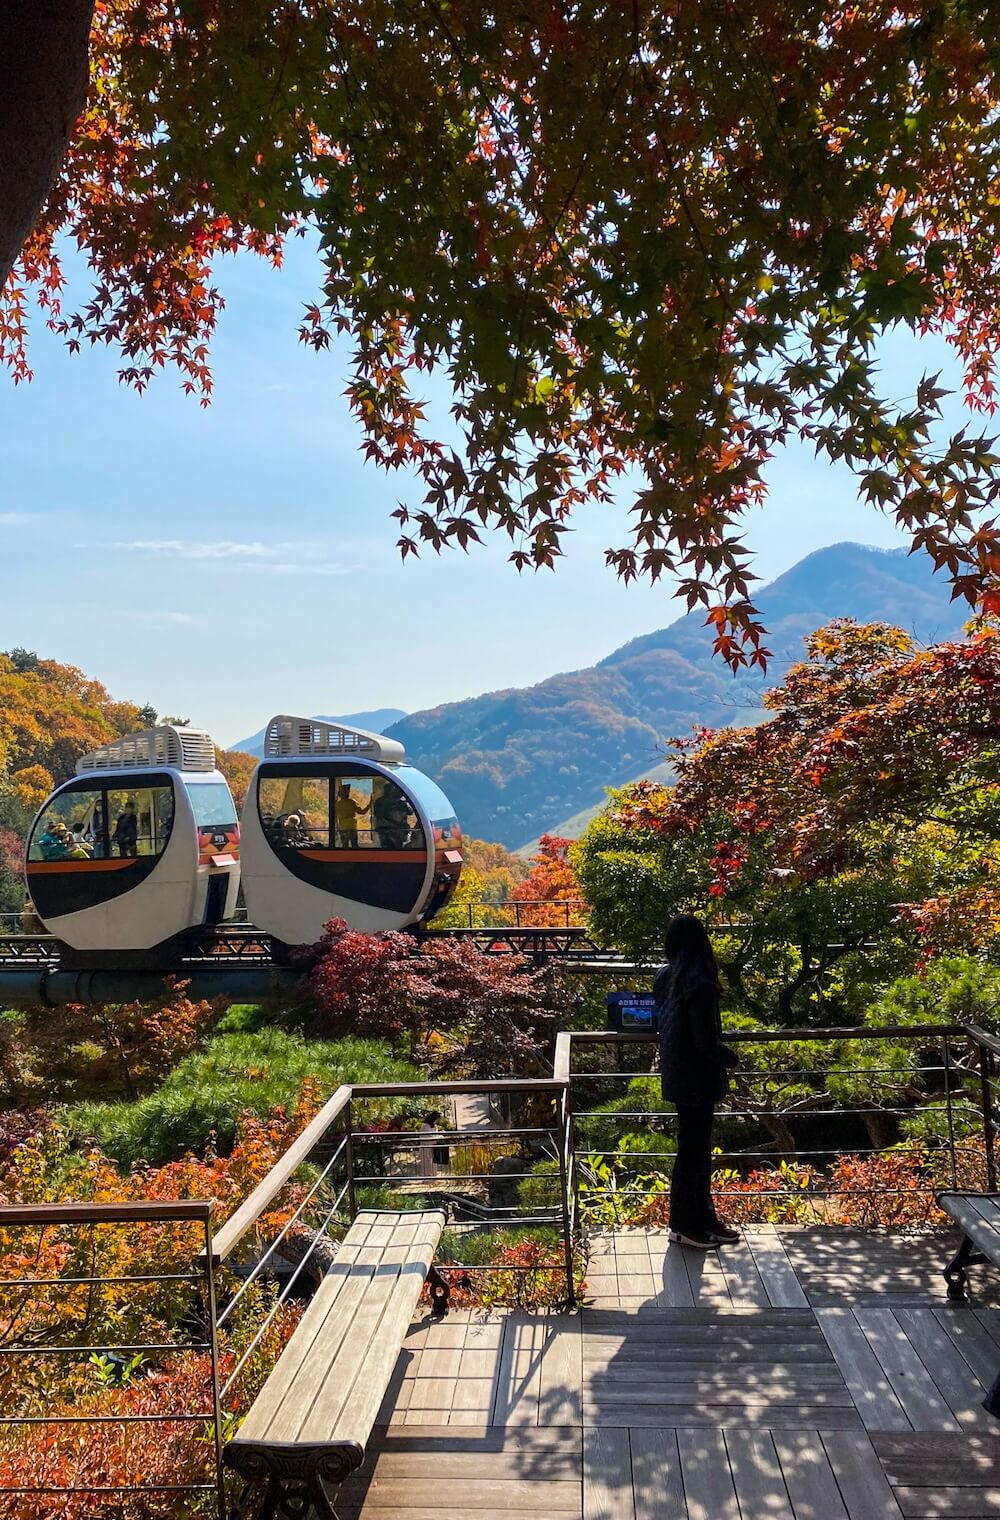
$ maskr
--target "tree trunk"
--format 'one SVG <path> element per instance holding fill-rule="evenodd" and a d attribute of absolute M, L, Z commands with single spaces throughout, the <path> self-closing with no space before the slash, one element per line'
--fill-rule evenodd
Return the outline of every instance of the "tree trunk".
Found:
<path fill-rule="evenodd" d="M 757 1114 L 760 1123 L 775 1143 L 780 1153 L 779 1160 L 792 1160 L 796 1153 L 796 1143 L 790 1127 L 787 1122 L 781 1115 L 771 1112 Z"/>
<path fill-rule="evenodd" d="M 899 1137 L 899 1125 L 895 1115 L 876 1110 L 862 1115 L 863 1119 L 873 1150 L 880 1151 L 894 1145 Z"/>
<path fill-rule="evenodd" d="M 4 283 L 48 196 L 87 94 L 89 32 L 95 0 L 0 0 L 0 243 L 0 288 Z"/>
<path fill-rule="evenodd" d="M 313 1248 L 300 1278 L 311 1284 L 314 1289 L 320 1285 L 336 1259 L 338 1244 L 325 1235 L 321 1235 L 312 1248 L 315 1237 L 312 1229 L 297 1224 L 291 1228 L 279 1249 L 280 1255 L 295 1266 L 299 1266 Z"/>

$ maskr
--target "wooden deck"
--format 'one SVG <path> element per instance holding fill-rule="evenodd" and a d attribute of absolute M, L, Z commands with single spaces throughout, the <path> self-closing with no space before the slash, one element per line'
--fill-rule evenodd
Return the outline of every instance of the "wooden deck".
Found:
<path fill-rule="evenodd" d="M 946 1231 L 905 1236 L 843 1229 L 749 1229 L 744 1244 L 706 1257 L 669 1245 L 664 1232 L 628 1231 L 595 1240 L 585 1307 L 570 1315 L 452 1313 L 439 1325 L 422 1318 L 411 1327 L 366 1465 L 342 1491 L 337 1507 L 344 1520 L 712 1520 L 928 1520 L 932 1517 L 1000 1518 L 1000 1424 L 982 1410 L 981 1401 L 1000 1364 L 1000 1273 L 977 1268 L 973 1282 L 980 1294 L 969 1308 L 947 1304 L 941 1274 L 954 1238 Z"/>

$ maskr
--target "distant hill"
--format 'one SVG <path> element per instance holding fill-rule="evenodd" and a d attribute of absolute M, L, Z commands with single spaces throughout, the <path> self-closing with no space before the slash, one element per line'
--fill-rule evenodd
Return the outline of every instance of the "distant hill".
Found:
<path fill-rule="evenodd" d="M 309 716 L 324 722 L 339 723 L 381 734 L 388 728 L 407 716 L 405 711 L 397 708 L 382 708 L 370 711 L 334 717 L 314 714 Z M 261 757 L 263 753 L 263 743 L 266 729 L 262 728 L 255 734 L 230 746 L 230 749 Z"/>
<path fill-rule="evenodd" d="M 412 762 L 435 777 L 447 791 L 465 830 L 516 849 L 559 826 L 580 826 L 582 816 L 601 804 L 605 786 L 619 785 L 663 766 L 665 741 L 698 725 L 718 726 L 755 721 L 763 682 L 759 674 L 734 677 L 713 655 L 702 612 L 694 611 L 665 628 L 634 639 L 591 668 L 553 676 L 532 687 L 503 690 L 408 715 L 392 727 L 391 734 L 402 741 Z M 773 657 L 766 684 L 779 681 L 788 663 L 802 656 L 804 636 L 839 615 L 898 624 L 926 643 L 958 635 L 970 612 L 964 603 L 950 601 L 950 582 L 934 574 L 927 556 L 844 543 L 814 552 L 757 594 Z"/>

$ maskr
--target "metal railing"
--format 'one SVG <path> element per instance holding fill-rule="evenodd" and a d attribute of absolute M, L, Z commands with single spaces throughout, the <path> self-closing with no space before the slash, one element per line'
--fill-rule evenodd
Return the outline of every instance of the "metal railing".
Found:
<path fill-rule="evenodd" d="M 377 1189 L 419 1198 L 438 1198 L 449 1204 L 460 1238 L 462 1229 L 550 1228 L 560 1235 L 567 1303 L 574 1299 L 574 1218 L 566 1188 L 553 1205 L 499 1204 L 490 1193 L 500 1183 L 505 1189 L 534 1175 L 533 1165 L 545 1158 L 562 1166 L 573 1151 L 565 1082 L 556 1075 L 550 1078 L 344 1085 L 337 1090 L 276 1165 L 214 1237 L 215 1267 L 234 1260 L 251 1241 L 255 1257 L 236 1296 L 245 1294 L 252 1283 L 275 1273 L 287 1248 L 293 1225 L 300 1224 L 304 1238 L 293 1269 L 278 1293 L 273 1312 L 290 1297 L 310 1261 L 321 1255 L 330 1231 L 345 1230 L 365 1202 L 366 1190 Z M 309 1160 L 319 1168 L 293 1215 L 262 1251 L 258 1224 Z M 455 1124 L 381 1122 L 378 1127 L 359 1121 L 358 1110 L 372 1103 L 418 1103 L 426 1114 L 441 1119 L 428 1105 L 455 1107 Z M 444 1269 L 459 1276 L 497 1270 L 488 1264 L 450 1260 Z M 484 1169 L 502 1157 L 521 1158 L 516 1171 Z M 524 1106 L 539 1100 L 553 1111 L 549 1123 L 543 1114 L 525 1115 Z M 460 1122 L 462 1105 L 468 1114 L 470 1101 L 479 1107 L 473 1122 Z M 238 1367 L 221 1390 L 224 1399 L 236 1382 Z M 223 1328 L 232 1304 L 225 1307 L 218 1326 Z M 486 1203 L 476 1199 L 476 1188 L 487 1193 Z M 307 1204 L 316 1204 L 315 1216 L 308 1219 Z M 265 1331 L 265 1325 L 246 1355 L 250 1355 Z M 504 1271 L 530 1270 L 504 1264 Z"/>
<path fill-rule="evenodd" d="M 464 927 L 471 929 L 510 928 L 582 927 L 589 916 L 589 908 L 583 899 L 544 899 L 526 900 L 505 899 L 494 902 L 484 900 L 458 905 L 454 904 L 445 912 L 453 919 L 459 916 L 459 907 L 465 919 Z"/>
<path fill-rule="evenodd" d="M 462 1248 L 489 1230 L 546 1228 L 568 1304 L 574 1300 L 586 1230 L 603 1185 L 591 1175 L 596 1155 L 616 1170 L 613 1193 L 629 1212 L 636 1200 L 669 1187 L 674 1111 L 658 1100 L 652 1034 L 567 1032 L 557 1037 L 551 1078 L 342 1085 L 237 1210 L 212 1234 L 210 1205 L 202 1203 L 0 1209 L 0 1228 L 47 1230 L 186 1219 L 202 1231 L 202 1250 L 189 1269 L 142 1278 L 151 1283 L 171 1281 L 190 1290 L 195 1306 L 183 1324 L 192 1335 L 191 1344 L 102 1345 L 110 1336 L 87 1337 L 83 1316 L 70 1339 L 0 1336 L 0 1358 L 56 1356 L 123 1355 L 138 1350 L 161 1359 L 180 1349 L 208 1356 L 211 1406 L 184 1416 L 210 1424 L 216 1467 L 199 1490 L 224 1512 L 219 1453 L 228 1410 L 246 1406 L 241 1382 L 283 1311 L 321 1279 L 353 1217 L 384 1189 L 420 1204 L 426 1197 L 450 1203 L 452 1219 L 443 1271 L 464 1277 L 498 1269 L 487 1259 L 461 1261 Z M 847 1155 L 869 1164 L 889 1155 L 905 1123 L 919 1116 L 937 1172 L 917 1181 L 931 1203 L 934 1185 L 966 1185 L 973 1172 L 991 1189 L 996 1186 L 995 1136 L 1000 1126 L 1000 1040 L 977 1028 L 942 1022 L 922 1026 L 726 1032 L 740 1056 L 734 1088 L 718 1109 L 722 1157 L 735 1196 L 746 1197 L 738 1184 L 757 1168 L 778 1176 L 769 1198 L 797 1194 L 822 1207 L 831 1196 L 830 1167 Z M 134 1290 L 134 1282 L 80 1270 L 80 1252 L 42 1285 L 61 1295 Z M 0 1425 L 0 1453 L 7 1429 L 46 1417 L 27 1403 Z M 615 1127 L 646 1130 L 656 1143 L 639 1151 L 615 1136 Z M 780 1180 L 781 1162 L 810 1168 L 808 1187 Z M 0 1294 L 35 1291 L 34 1273 L 0 1283 Z M 622 1104 L 622 1087 L 639 1080 L 645 1092 Z M 767 1046 L 781 1047 L 771 1063 L 762 1058 Z M 525 1183 L 543 1182 L 526 1202 Z M 127 1425 L 130 1415 L 99 1415 Z M 853 1143 L 871 1130 L 871 1144 Z M 784 1124 L 793 1144 L 781 1143 Z M 889 1133 L 873 1138 L 883 1121 Z"/>
<path fill-rule="evenodd" d="M 142 1500 L 151 1514 L 172 1515 L 182 1498 L 214 1499 L 220 1515 L 225 1515 L 221 1463 L 222 1440 L 211 1201 L 186 1200 L 96 1204 L 44 1204 L 0 1207 L 0 1239 L 19 1241 L 13 1259 L 24 1267 L 17 1276 L 0 1278 L 0 1383 L 5 1391 L 0 1418 L 0 1463 L 13 1475 L 22 1467 L 23 1483 L 0 1483 L 0 1504 L 5 1514 L 37 1515 L 45 1501 L 87 1501 L 75 1514 L 95 1513 L 110 1501 Z M 204 1408 L 107 1411 L 98 1395 L 102 1386 L 144 1377 L 167 1359 L 189 1354 L 205 1360 Z M 189 1241 L 175 1241 L 176 1264 L 169 1270 L 126 1275 L 98 1271 L 105 1256 L 115 1261 L 113 1231 L 136 1232 L 178 1225 Z M 180 1426 L 188 1431 L 184 1446 L 192 1468 L 205 1467 L 202 1481 L 158 1481 L 142 1471 L 142 1452 L 129 1453 L 129 1431 Z M 118 1482 L 85 1480 L 101 1475 L 102 1461 L 88 1467 L 90 1455 L 79 1432 L 103 1428 L 120 1433 L 116 1458 Z M 53 1413 L 44 1368 L 55 1359 L 74 1382 L 73 1413 Z M 174 1302 L 170 1328 L 151 1341 L 141 1328 L 152 1319 L 145 1303 L 151 1292 L 166 1288 Z M 31 1433 L 39 1427 L 63 1429 L 71 1439 L 31 1446 Z M 63 1464 L 82 1469 L 84 1481 L 61 1481 Z M 9 1369 L 13 1361 L 19 1372 L 17 1388 Z M 94 1406 L 88 1409 L 88 1379 Z"/>
<path fill-rule="evenodd" d="M 918 1178 L 930 1215 L 936 1187 L 996 1184 L 995 1136 L 1000 1126 L 1000 1086 L 994 1069 L 1000 1041 L 971 1026 L 940 1024 L 725 1032 L 738 1057 L 756 1050 L 759 1059 L 741 1059 L 731 1075 L 729 1092 L 716 1104 L 717 1197 L 751 1199 L 746 1180 L 752 1173 L 763 1183 L 760 1200 L 799 1197 L 806 1217 L 831 1218 L 812 1204 L 836 1195 L 849 1201 L 850 1185 L 836 1169 L 848 1160 L 858 1175 L 856 1190 L 894 1198 L 913 1193 L 911 1178 L 894 1187 L 887 1163 L 911 1129 L 913 1142 L 933 1162 Z M 581 1169 L 589 1170 L 587 1189 L 591 1203 L 615 1199 L 629 1216 L 636 1201 L 667 1190 L 673 1166 L 676 1111 L 659 1098 L 652 1032 L 587 1031 L 563 1035 L 556 1068 L 567 1080 L 567 1102 L 576 1108 L 571 1182 L 579 1194 Z M 761 1061 L 758 1053 L 766 1046 L 796 1046 L 797 1064 Z M 639 1084 L 632 1104 L 619 1095 L 633 1083 Z M 601 1183 L 595 1163 L 605 1163 L 613 1174 Z M 611 1048 L 612 1064 L 594 1057 Z M 903 1060 L 892 1058 L 900 1049 L 913 1053 Z M 874 1051 L 874 1062 L 859 1052 Z"/>

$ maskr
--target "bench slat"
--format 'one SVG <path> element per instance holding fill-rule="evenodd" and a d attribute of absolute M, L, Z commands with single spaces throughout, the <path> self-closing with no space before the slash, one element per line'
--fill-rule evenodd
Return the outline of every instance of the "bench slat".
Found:
<path fill-rule="evenodd" d="M 365 1280 L 372 1275 L 374 1265 L 365 1268 L 361 1259 L 368 1248 L 365 1243 L 370 1233 L 371 1217 L 366 1214 L 359 1216 L 338 1249 L 336 1258 L 306 1310 L 303 1317 L 244 1421 L 237 1439 L 251 1441 L 268 1439 L 268 1427 L 281 1402 L 298 1377 L 321 1337 L 324 1343 L 322 1355 L 335 1355 L 336 1345 L 328 1343 L 331 1317 L 339 1305 L 342 1313 L 347 1313 L 349 1324 L 350 1303 L 362 1293 Z"/>
<path fill-rule="evenodd" d="M 938 1195 L 939 1206 L 952 1217 L 966 1235 L 973 1241 L 974 1245 L 996 1265 L 1000 1265 L 1000 1194 L 972 1194 L 952 1192 L 943 1192 Z"/>
<path fill-rule="evenodd" d="M 297 1439 L 309 1442 L 346 1438 L 365 1443 L 387 1387 L 426 1274 L 421 1263 L 409 1262 L 395 1281 L 376 1282 L 364 1301 L 318 1399 L 306 1413 Z M 374 1400 L 369 1416 L 367 1407 Z"/>
<path fill-rule="evenodd" d="M 274 1430 L 286 1400 L 311 1396 L 322 1381 L 375 1269 L 350 1264 L 339 1280 L 334 1278 L 334 1267 L 324 1280 L 246 1417 L 235 1439 L 244 1442 L 275 1440 Z"/>
<path fill-rule="evenodd" d="M 299 1438 L 329 1440 L 346 1429 L 349 1438 L 364 1443 L 378 1412 L 430 1265 L 440 1232 L 435 1221 L 428 1221 L 419 1228 L 420 1239 L 404 1249 L 408 1255 L 394 1279 L 389 1279 L 389 1292 L 383 1299 L 370 1290 L 329 1379 L 336 1379 L 339 1394 L 336 1411 L 323 1400 L 317 1400 Z M 384 1303 L 381 1314 L 374 1313 L 376 1301 Z"/>
<path fill-rule="evenodd" d="M 359 1335 L 359 1318 L 369 1303 L 381 1303 L 398 1270 L 397 1264 L 389 1264 L 392 1270 L 380 1277 L 378 1267 L 372 1268 L 368 1276 L 356 1275 L 349 1280 L 345 1290 L 338 1298 L 312 1345 L 308 1356 L 280 1403 L 272 1402 L 267 1407 L 268 1420 L 263 1438 L 273 1441 L 288 1442 L 301 1440 L 302 1425 L 312 1409 L 320 1402 L 331 1403 L 330 1393 L 325 1391 L 331 1378 L 342 1396 L 345 1390 L 341 1374 L 342 1361 Z M 343 1401 L 342 1397 L 335 1403 L 338 1410 Z"/>

